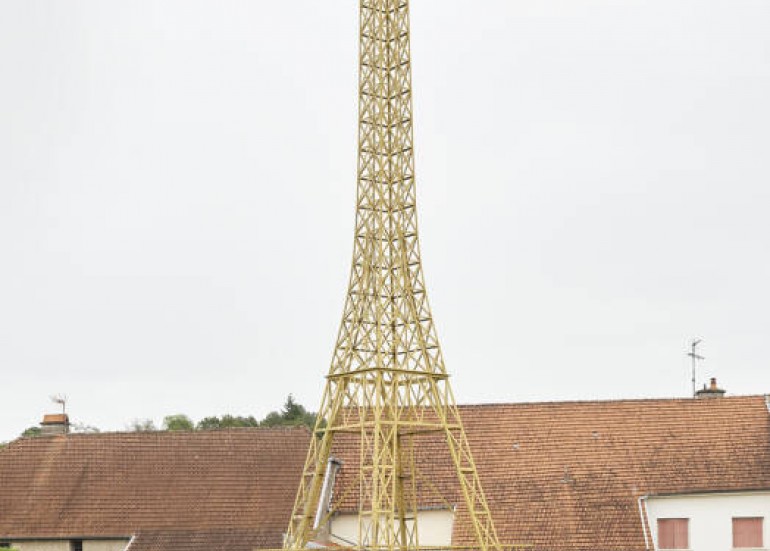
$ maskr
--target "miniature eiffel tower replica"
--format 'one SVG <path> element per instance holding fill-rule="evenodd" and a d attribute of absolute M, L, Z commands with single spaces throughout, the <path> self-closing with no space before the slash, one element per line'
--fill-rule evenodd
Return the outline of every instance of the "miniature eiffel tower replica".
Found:
<path fill-rule="evenodd" d="M 414 449 L 422 433 L 443 433 L 476 538 L 476 549 L 500 551 L 501 547 L 448 380 L 425 289 L 418 239 L 414 167 L 409 16 L 409 0 L 360 0 L 360 57 L 358 178 L 354 252 L 349 288 L 334 355 L 284 546 L 285 550 L 320 546 L 319 521 L 325 475 L 335 434 L 352 433 L 360 438 L 358 541 L 351 548 L 374 551 L 419 549 Z"/>

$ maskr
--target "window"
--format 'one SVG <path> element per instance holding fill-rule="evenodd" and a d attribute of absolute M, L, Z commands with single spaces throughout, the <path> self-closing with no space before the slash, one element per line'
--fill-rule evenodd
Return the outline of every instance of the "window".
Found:
<path fill-rule="evenodd" d="M 657 523 L 658 529 L 658 549 L 689 549 L 689 519 L 677 518 L 669 518 L 667 519 L 658 519 Z"/>
<path fill-rule="evenodd" d="M 81 540 L 71 540 L 70 543 L 70 550 L 73 551 L 83 551 L 83 541 Z"/>
<path fill-rule="evenodd" d="M 763 548 L 763 517 L 745 517 L 741 518 L 735 517 L 733 520 L 733 548 Z"/>

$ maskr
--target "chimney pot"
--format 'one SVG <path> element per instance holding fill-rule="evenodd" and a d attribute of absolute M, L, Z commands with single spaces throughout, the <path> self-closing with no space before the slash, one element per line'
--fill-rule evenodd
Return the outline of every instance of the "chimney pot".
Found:
<path fill-rule="evenodd" d="M 710 385 L 707 387 L 704 383 L 704 389 L 696 391 L 696 398 L 719 398 L 723 396 L 727 392 L 723 389 L 720 389 L 717 384 L 717 378 L 713 376 L 710 380 Z"/>

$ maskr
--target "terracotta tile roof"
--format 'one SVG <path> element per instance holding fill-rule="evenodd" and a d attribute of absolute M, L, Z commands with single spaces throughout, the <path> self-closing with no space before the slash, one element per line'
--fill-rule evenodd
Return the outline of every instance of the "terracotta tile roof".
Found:
<path fill-rule="evenodd" d="M 240 429 L 204 432 L 128 433 L 73 435 L 20 439 L 0 450 L 0 539 L 39 537 L 130 536 L 141 533 L 132 549 L 177 549 L 159 544 L 169 539 L 161 533 L 186 534 L 184 541 L 208 542 L 209 549 L 222 548 L 211 543 L 222 537 L 239 544 L 231 549 L 253 549 L 256 541 L 261 546 L 279 546 L 287 524 L 309 441 L 309 430 L 301 429 Z"/>
<path fill-rule="evenodd" d="M 535 544 L 537 549 L 557 551 L 642 551 L 645 545 L 636 501 L 640 495 L 721 490 L 770 489 L 770 413 L 762 396 L 704 400 L 686 399 L 484 405 L 459 408 L 502 541 Z M 21 537 L 135 536 L 130 551 L 192 551 L 228 548 L 233 551 L 250 551 L 256 547 L 279 547 L 289 516 L 310 437 L 305 429 L 242 429 L 210 432 L 74 435 L 18 440 L 0 451 L 0 540 Z M 438 487 L 449 503 L 458 507 L 453 536 L 455 545 L 474 544 L 444 442 L 439 437 L 424 438 L 417 447 L 423 506 L 442 506 L 431 487 Z M 357 492 L 354 484 L 357 458 L 353 441 L 337 440 L 333 454 L 344 459 L 335 496 L 347 495 L 343 507 L 354 508 Z"/>
<path fill-rule="evenodd" d="M 763 396 L 705 400 L 689 399 L 667 399 L 460 406 L 460 411 L 501 540 L 512 543 L 530 543 L 543 550 L 594 551 L 604 549 L 638 551 L 645 549 L 637 498 L 646 494 L 770 488 L 770 416 Z M 418 469 L 422 474 L 421 493 L 423 506 L 438 506 L 442 503 L 428 486 L 435 485 L 458 510 L 454 526 L 453 544 L 471 546 L 474 542 L 446 447 L 441 437 L 420 439 Z M 336 495 L 345 497 L 339 507 L 344 510 L 356 509 L 357 493 L 353 468 L 342 465 Z M 334 451 L 348 466 L 356 465 L 356 447 L 351 440 L 340 440 Z"/>

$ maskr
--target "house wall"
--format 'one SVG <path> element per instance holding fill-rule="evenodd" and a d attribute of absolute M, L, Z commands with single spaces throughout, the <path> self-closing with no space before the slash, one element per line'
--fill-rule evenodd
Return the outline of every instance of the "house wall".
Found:
<path fill-rule="evenodd" d="M 69 540 L 57 540 L 55 541 L 11 541 L 11 546 L 20 551 L 70 551 L 71 549 Z M 130 540 L 126 539 L 124 540 L 83 540 L 83 551 L 124 551 Z"/>
<path fill-rule="evenodd" d="M 130 540 L 121 540 L 117 541 L 113 540 L 97 540 L 91 541 L 85 540 L 83 543 L 83 551 L 123 551 L 127 546 Z"/>
<path fill-rule="evenodd" d="M 645 500 L 651 535 L 650 547 L 658 550 L 657 525 L 657 518 L 689 518 L 689 548 L 695 551 L 730 551 L 732 547 L 732 517 L 764 517 L 763 549 L 770 549 L 770 492 L 742 492 L 740 493 L 719 493 L 655 497 L 650 497 Z"/>
<path fill-rule="evenodd" d="M 16 542 L 12 541 L 10 546 L 21 551 L 70 551 L 70 546 L 69 541 L 32 541 Z"/>
<path fill-rule="evenodd" d="M 426 546 L 447 546 L 451 544 L 454 515 L 454 511 L 446 509 L 442 510 L 429 510 L 419 511 L 417 515 L 419 534 L 418 532 L 419 544 Z M 352 542 L 357 542 L 358 534 L 358 516 L 354 514 L 338 514 L 331 519 L 331 533 L 335 542 L 346 546 Z"/>

